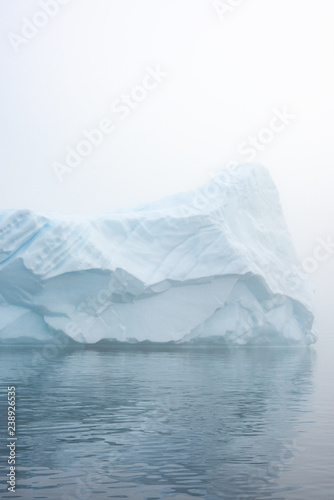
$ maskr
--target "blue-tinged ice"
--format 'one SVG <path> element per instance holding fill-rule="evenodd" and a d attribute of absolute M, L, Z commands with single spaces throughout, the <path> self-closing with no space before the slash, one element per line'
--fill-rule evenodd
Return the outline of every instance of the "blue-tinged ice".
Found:
<path fill-rule="evenodd" d="M 222 172 L 203 188 L 167 198 L 133 210 L 122 210 L 102 216 L 85 217 L 38 214 L 27 210 L 0 211 L 0 341 L 5 342 L 47 341 L 63 334 L 78 342 L 95 343 L 105 339 L 126 342 L 219 342 L 231 345 L 259 345 L 310 344 L 317 340 L 313 329 L 312 294 L 298 260 L 283 216 L 277 191 L 266 169 L 257 165 L 239 165 Z"/>

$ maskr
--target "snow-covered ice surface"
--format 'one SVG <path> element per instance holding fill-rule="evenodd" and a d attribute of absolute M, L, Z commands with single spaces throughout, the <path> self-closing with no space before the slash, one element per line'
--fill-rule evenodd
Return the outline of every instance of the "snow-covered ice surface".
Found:
<path fill-rule="evenodd" d="M 95 343 L 104 339 L 129 342 L 216 342 L 231 345 L 261 345 L 310 344 L 317 340 L 313 330 L 312 293 L 303 276 L 282 212 L 277 191 L 266 169 L 257 165 L 240 165 L 223 172 L 200 190 L 180 194 L 131 210 L 122 210 L 101 216 L 85 217 L 37 214 L 28 210 L 9 210 L 0 212 L 0 339 L 1 343 L 43 341 L 66 335 L 77 342 Z"/>

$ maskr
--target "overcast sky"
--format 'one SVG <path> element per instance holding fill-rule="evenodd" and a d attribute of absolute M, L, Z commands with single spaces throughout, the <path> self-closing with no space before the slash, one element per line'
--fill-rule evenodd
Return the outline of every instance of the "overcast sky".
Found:
<path fill-rule="evenodd" d="M 334 170 L 333 166 L 334 102 L 333 42 L 334 4 L 332 0 L 221 0 L 59 0 L 16 0 L 1 3 L 1 57 L 3 64 L 0 93 L 2 107 L 0 209 L 26 207 L 42 212 L 81 213 L 105 213 L 117 208 L 158 199 L 163 196 L 202 185 L 210 179 L 210 173 L 227 166 L 232 161 L 262 163 L 268 168 L 279 190 L 284 211 L 300 259 L 313 258 L 320 238 L 334 240 Z M 310 274 L 317 289 L 322 328 L 330 323 L 333 288 L 334 250 Z"/>

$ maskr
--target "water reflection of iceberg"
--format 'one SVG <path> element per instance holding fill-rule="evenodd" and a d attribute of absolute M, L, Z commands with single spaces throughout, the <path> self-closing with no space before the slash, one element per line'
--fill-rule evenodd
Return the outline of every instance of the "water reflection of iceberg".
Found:
<path fill-rule="evenodd" d="M 29 498 L 29 487 L 38 484 L 39 492 L 51 499 L 74 494 L 80 483 L 94 498 L 102 500 L 115 494 L 130 499 L 155 497 L 160 498 L 251 499 L 284 498 L 284 493 L 279 491 L 279 476 L 301 451 L 298 439 L 298 425 L 310 419 L 310 401 L 313 389 L 313 370 L 317 354 L 311 349 L 273 348 L 226 349 L 196 349 L 148 350 L 110 352 L 96 351 L 76 351 L 58 356 L 39 374 L 35 372 L 26 387 L 15 375 L 15 364 L 22 362 L 29 371 L 29 354 L 17 351 L 1 355 L 1 370 L 20 387 L 20 422 L 21 464 L 30 466 L 22 472 L 22 481 L 25 485 L 25 498 Z M 93 473 L 95 481 L 87 480 Z"/>

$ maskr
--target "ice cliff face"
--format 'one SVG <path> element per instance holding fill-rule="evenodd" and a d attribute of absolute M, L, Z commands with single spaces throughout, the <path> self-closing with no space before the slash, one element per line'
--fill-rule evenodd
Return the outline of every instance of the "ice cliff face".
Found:
<path fill-rule="evenodd" d="M 201 190 L 180 194 L 140 208 L 92 217 L 72 217 L 41 215 L 25 210 L 0 212 L 0 338 L 1 342 L 46 341 L 64 333 L 76 342 L 95 343 L 103 339 L 123 341 L 181 342 L 213 339 L 230 344 L 309 344 L 317 340 L 312 328 L 312 296 L 304 281 L 282 213 L 277 191 L 266 170 L 261 166 L 240 165 L 223 172 Z"/>

